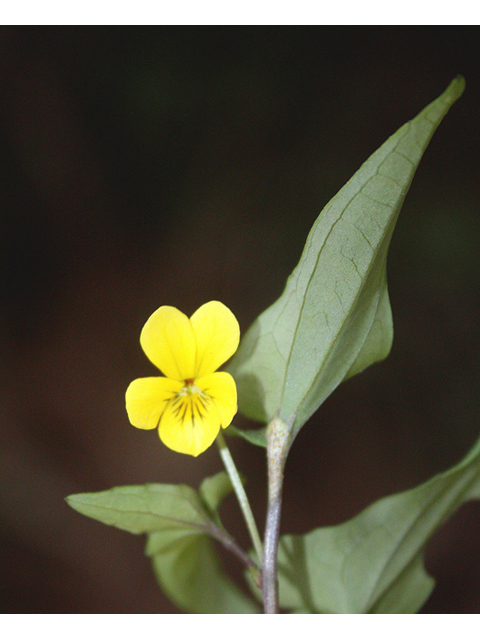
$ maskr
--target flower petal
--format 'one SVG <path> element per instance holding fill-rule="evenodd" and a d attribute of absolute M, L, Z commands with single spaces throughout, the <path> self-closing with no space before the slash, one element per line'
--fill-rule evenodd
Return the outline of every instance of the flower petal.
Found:
<path fill-rule="evenodd" d="M 215 405 L 208 397 L 204 398 L 198 393 L 182 394 L 176 396 L 167 406 L 161 418 L 159 428 L 159 435 L 162 441 L 166 446 L 175 451 L 196 456 L 206 450 L 214 441 L 220 429 L 221 418 Z"/>
<path fill-rule="evenodd" d="M 196 340 L 195 378 L 199 378 L 212 373 L 235 353 L 238 347 L 240 334 L 238 322 L 232 312 L 223 304 L 217 301 L 211 301 L 201 306 L 190 318 Z"/>
<path fill-rule="evenodd" d="M 207 397 L 211 398 L 219 413 L 222 427 L 226 428 L 230 425 L 237 410 L 237 391 L 235 382 L 232 376 L 226 372 L 216 372 L 196 380 L 196 384 Z"/>
<path fill-rule="evenodd" d="M 182 383 L 168 378 L 154 377 L 135 379 L 126 390 L 126 408 L 130 422 L 135 427 L 143 429 L 153 429 L 157 427 L 167 404 L 182 388 Z"/>
<path fill-rule="evenodd" d="M 176 380 L 184 380 L 195 377 L 195 365 L 196 343 L 191 323 L 188 317 L 177 309 L 169 306 L 162 306 L 152 314 L 145 324 L 141 333 L 140 340 L 143 350 L 152 363 L 160 369 L 167 377 Z"/>

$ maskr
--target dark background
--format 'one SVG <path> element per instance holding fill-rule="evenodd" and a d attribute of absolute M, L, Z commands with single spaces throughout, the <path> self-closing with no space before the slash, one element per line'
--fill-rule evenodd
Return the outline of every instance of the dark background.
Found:
<path fill-rule="evenodd" d="M 155 433 L 131 428 L 124 410 L 124 391 L 133 378 L 155 374 L 137 342 L 144 322 L 159 305 L 172 304 L 189 314 L 209 299 L 223 300 L 238 317 L 242 330 L 281 293 L 286 278 L 298 260 L 308 231 L 323 206 L 386 138 L 438 96 L 459 72 L 466 77 L 467 89 L 440 127 L 424 157 L 400 217 L 389 255 L 389 287 L 396 331 L 391 357 L 341 386 L 301 431 L 287 464 L 282 531 L 296 533 L 344 521 L 381 496 L 412 487 L 459 461 L 479 433 L 480 326 L 479 29 L 462 27 L 92 28 L 20 28 L 0 30 L 0 148 L 2 313 L 0 317 L 1 381 L 0 601 L 6 613 L 145 613 L 177 611 L 158 589 L 143 549 L 145 539 L 108 528 L 69 509 L 62 499 L 70 493 L 98 491 L 115 485 L 158 482 L 197 484 L 222 468 L 215 446 L 195 460 L 166 450 Z M 427 568 L 439 582 L 423 612 L 480 613 L 480 505 L 465 505 L 435 537 L 427 551 Z M 265 452 L 231 439 L 232 452 L 244 475 L 261 528 L 265 509 Z M 224 522 L 234 531 L 239 517 L 233 497 L 225 503 Z M 249 542 L 240 525 L 237 537 L 246 546 Z"/>

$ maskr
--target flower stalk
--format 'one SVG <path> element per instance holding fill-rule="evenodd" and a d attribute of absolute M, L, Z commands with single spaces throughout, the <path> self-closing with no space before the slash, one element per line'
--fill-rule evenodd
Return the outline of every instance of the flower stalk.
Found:
<path fill-rule="evenodd" d="M 219 432 L 216 439 L 220 455 L 226 470 L 229 476 L 247 526 L 253 546 L 257 555 L 259 564 L 262 564 L 263 552 L 262 543 L 248 499 L 239 474 L 229 450 L 222 432 Z"/>

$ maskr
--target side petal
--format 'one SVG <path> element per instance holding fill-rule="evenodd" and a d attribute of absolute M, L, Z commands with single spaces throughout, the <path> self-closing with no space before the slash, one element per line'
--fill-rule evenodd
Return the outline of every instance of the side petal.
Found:
<path fill-rule="evenodd" d="M 210 398 L 215 405 L 219 413 L 222 427 L 227 428 L 231 423 L 237 411 L 237 393 L 236 384 L 232 376 L 226 372 L 216 372 L 196 380 L 196 385 L 199 387 L 206 397 Z"/>
<path fill-rule="evenodd" d="M 165 445 L 176 452 L 197 456 L 204 451 L 212 444 L 219 432 L 221 420 L 215 404 L 207 399 L 203 399 L 200 394 L 194 393 L 190 395 L 181 394 L 168 404 L 160 420 L 159 431 L 160 438 Z"/>
<path fill-rule="evenodd" d="M 188 317 L 177 309 L 169 306 L 162 306 L 151 315 L 144 326 L 140 338 L 141 346 L 149 359 L 156 366 L 169 378 L 177 380 L 185 380 L 194 377 L 196 345 L 195 338 L 191 323 Z"/>
<path fill-rule="evenodd" d="M 233 313 L 223 304 L 217 301 L 211 301 L 201 306 L 190 318 L 196 340 L 195 378 L 199 378 L 215 371 L 234 354 L 238 347 L 240 335 L 239 324 Z"/>
<path fill-rule="evenodd" d="M 182 388 L 182 383 L 168 378 L 154 377 L 135 379 L 126 390 L 126 408 L 129 419 L 132 425 L 141 429 L 153 429 L 157 427 L 167 404 Z"/>

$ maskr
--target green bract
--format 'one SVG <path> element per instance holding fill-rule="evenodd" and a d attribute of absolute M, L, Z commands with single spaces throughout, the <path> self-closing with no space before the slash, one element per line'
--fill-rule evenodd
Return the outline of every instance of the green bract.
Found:
<path fill-rule="evenodd" d="M 339 383 L 388 355 L 393 337 L 392 318 L 387 289 L 386 262 L 388 247 L 400 209 L 420 160 L 435 130 L 450 107 L 464 90 L 464 79 L 460 77 L 452 82 L 445 92 L 414 119 L 403 126 L 374 153 L 323 210 L 311 230 L 299 263 L 291 275 L 280 298 L 257 318 L 243 338 L 239 349 L 228 367 L 237 382 L 240 410 L 249 417 L 266 423 L 278 415 L 290 428 L 290 440 Z"/>

